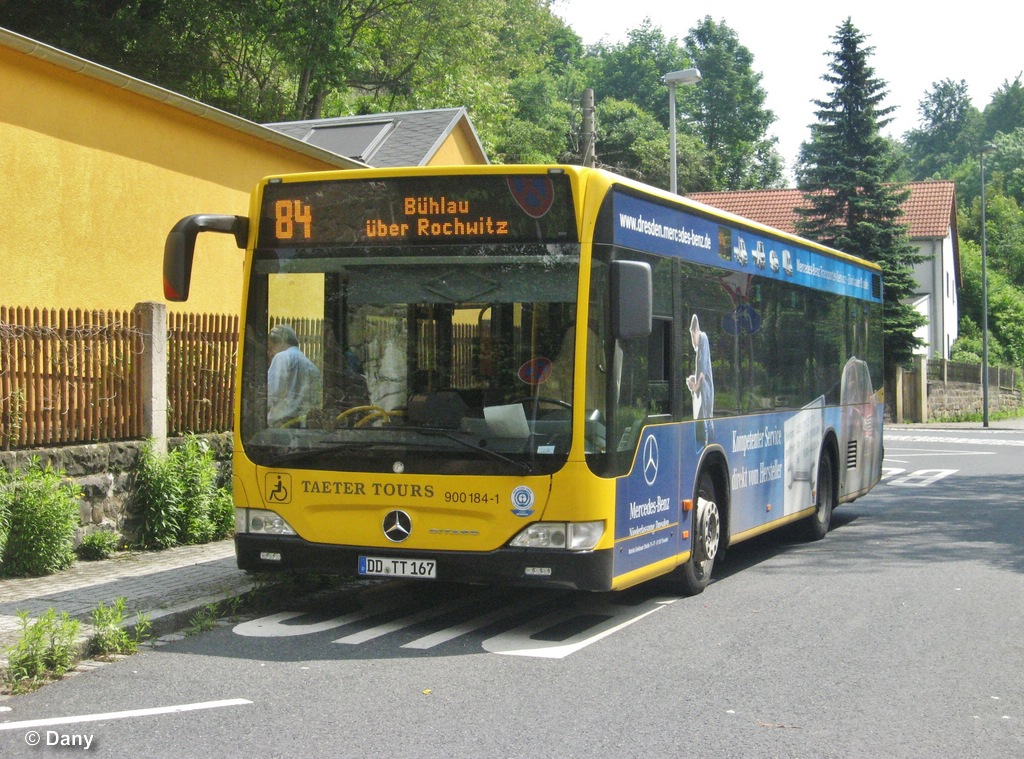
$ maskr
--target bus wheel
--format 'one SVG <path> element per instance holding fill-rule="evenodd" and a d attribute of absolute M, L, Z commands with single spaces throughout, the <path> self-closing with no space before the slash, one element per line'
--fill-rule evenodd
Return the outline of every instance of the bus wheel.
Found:
<path fill-rule="evenodd" d="M 828 533 L 835 504 L 835 495 L 833 465 L 831 456 L 826 453 L 819 462 L 816 489 L 816 510 L 812 516 L 804 521 L 806 534 L 809 540 L 820 540 Z"/>
<path fill-rule="evenodd" d="M 679 571 L 681 591 L 686 595 L 695 595 L 701 593 L 706 587 L 710 579 L 716 555 L 718 554 L 721 538 L 721 516 L 714 481 L 706 471 L 701 474 L 693 516 L 691 558 Z"/>

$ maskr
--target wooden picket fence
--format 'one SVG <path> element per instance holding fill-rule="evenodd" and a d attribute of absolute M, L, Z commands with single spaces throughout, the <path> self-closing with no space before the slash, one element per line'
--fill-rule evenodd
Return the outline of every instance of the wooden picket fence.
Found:
<path fill-rule="evenodd" d="M 4 450 L 138 438 L 143 434 L 140 367 L 144 342 L 133 312 L 0 307 L 0 447 Z M 169 433 L 222 431 L 231 428 L 238 316 L 171 314 L 168 318 Z"/>
<path fill-rule="evenodd" d="M 238 315 L 189 314 L 171 313 L 168 317 L 168 432 L 172 435 L 179 435 L 189 432 L 211 432 L 231 429 L 233 425 L 234 372 L 237 352 Z"/>

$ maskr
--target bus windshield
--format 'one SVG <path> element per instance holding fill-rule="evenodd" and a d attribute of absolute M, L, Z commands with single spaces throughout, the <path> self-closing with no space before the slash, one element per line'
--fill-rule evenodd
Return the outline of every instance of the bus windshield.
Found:
<path fill-rule="evenodd" d="M 523 233 L 511 229 L 510 242 L 491 243 L 473 235 L 423 242 L 421 234 L 401 245 L 382 233 L 383 244 L 352 244 L 338 234 L 311 247 L 271 243 L 255 251 L 249 283 L 241 399 L 241 441 L 252 461 L 262 465 L 375 472 L 396 470 L 426 473 L 549 473 L 564 464 L 570 444 L 574 333 L 579 272 L 579 247 L 571 235 L 553 235 L 561 241 L 547 242 L 539 223 Z M 374 223 L 393 231 L 399 223 L 375 218 Z M 481 224 L 503 220 L 495 210 Z"/>

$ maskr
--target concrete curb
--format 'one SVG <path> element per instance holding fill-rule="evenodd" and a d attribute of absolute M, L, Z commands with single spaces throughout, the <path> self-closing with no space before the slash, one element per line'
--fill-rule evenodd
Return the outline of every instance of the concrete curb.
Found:
<path fill-rule="evenodd" d="M 140 643 L 150 642 L 163 636 L 181 631 L 190 625 L 198 612 L 209 607 L 215 607 L 219 615 L 233 601 L 247 596 L 256 589 L 257 583 L 252 580 L 248 580 L 231 589 L 222 593 L 198 597 L 168 608 L 149 611 L 142 611 L 127 617 L 118 627 L 133 634 L 139 623 L 139 613 L 149 622 L 149 629 L 145 639 Z M 78 657 L 81 661 L 87 658 L 89 646 L 95 634 L 94 626 L 86 621 L 80 620 L 80 628 L 74 644 L 78 650 Z M 8 662 L 5 648 L 0 650 L 0 669 L 6 668 Z"/>

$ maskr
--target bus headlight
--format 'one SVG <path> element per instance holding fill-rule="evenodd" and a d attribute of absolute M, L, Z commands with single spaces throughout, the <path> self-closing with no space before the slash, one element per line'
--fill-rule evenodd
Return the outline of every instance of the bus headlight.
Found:
<path fill-rule="evenodd" d="M 605 523 L 602 521 L 569 523 L 567 532 L 568 538 L 568 549 L 573 550 L 593 550 L 602 537 Z"/>
<path fill-rule="evenodd" d="M 296 535 L 294 529 L 279 515 L 273 511 L 261 509 L 236 509 L 236 533 L 254 533 L 268 535 Z"/>
<path fill-rule="evenodd" d="M 541 522 L 532 524 L 520 532 L 509 544 L 513 547 L 538 548 L 563 548 L 576 551 L 592 550 L 603 536 L 604 528 L 604 521 L 569 523 L 561 522 Z"/>

